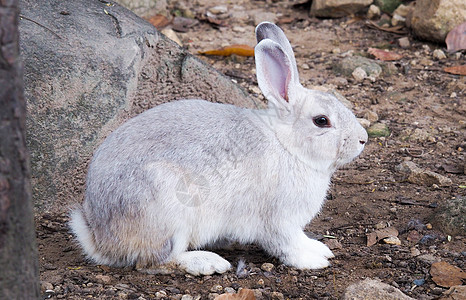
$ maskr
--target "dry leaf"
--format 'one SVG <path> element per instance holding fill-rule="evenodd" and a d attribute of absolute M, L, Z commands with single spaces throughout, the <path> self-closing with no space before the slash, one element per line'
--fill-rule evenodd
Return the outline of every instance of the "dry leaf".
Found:
<path fill-rule="evenodd" d="M 450 52 L 455 52 L 457 51 L 466 49 L 466 22 L 463 23 L 455 27 L 447 34 L 445 42 L 447 46 L 447 50 Z"/>
<path fill-rule="evenodd" d="M 466 75 L 466 65 L 458 65 L 460 66 L 456 66 L 448 67 L 444 68 L 443 70 L 448 73 L 458 75 Z"/>
<path fill-rule="evenodd" d="M 393 33 L 398 34 L 404 34 L 406 33 L 406 29 L 405 26 L 401 25 L 396 26 L 387 28 L 380 26 L 375 22 L 369 20 L 365 22 L 367 26 L 375 28 L 379 30 Z"/>
<path fill-rule="evenodd" d="M 218 296 L 213 300 L 255 300 L 256 298 L 253 291 L 249 289 L 241 289 L 237 294 L 227 293 Z"/>
<path fill-rule="evenodd" d="M 367 235 L 367 246 L 369 247 L 374 245 L 379 241 L 386 238 L 391 237 L 397 237 L 399 233 L 397 229 L 393 227 L 388 227 L 378 230 L 377 230 Z"/>
<path fill-rule="evenodd" d="M 235 54 L 241 56 L 254 56 L 254 48 L 250 46 L 246 45 L 233 45 L 225 47 L 219 49 L 204 51 L 200 51 L 197 53 L 201 54 L 208 55 L 229 56 L 233 54 Z"/>
<path fill-rule="evenodd" d="M 149 22 L 155 27 L 159 30 L 163 29 L 165 27 L 172 22 L 165 16 L 160 14 L 158 14 L 148 19 Z"/>
<path fill-rule="evenodd" d="M 449 287 L 462 284 L 462 279 L 466 279 L 466 273 L 459 268 L 448 263 L 443 261 L 439 261 L 441 262 L 436 262 L 432 264 L 430 272 L 433 281 L 438 285 L 444 287 Z"/>
<path fill-rule="evenodd" d="M 383 61 L 392 61 L 401 59 L 403 56 L 397 53 L 375 48 L 370 48 L 369 47 L 368 52 L 376 58 Z"/>

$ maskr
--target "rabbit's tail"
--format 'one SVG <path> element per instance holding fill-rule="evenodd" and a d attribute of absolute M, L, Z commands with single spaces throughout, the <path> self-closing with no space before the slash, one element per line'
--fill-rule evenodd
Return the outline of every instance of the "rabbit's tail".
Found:
<path fill-rule="evenodd" d="M 108 264 L 108 259 L 104 258 L 97 250 L 94 235 L 91 231 L 85 216 L 84 215 L 81 207 L 75 207 L 71 212 L 69 225 L 77 240 L 83 249 L 87 257 L 93 261 L 98 264 Z"/>

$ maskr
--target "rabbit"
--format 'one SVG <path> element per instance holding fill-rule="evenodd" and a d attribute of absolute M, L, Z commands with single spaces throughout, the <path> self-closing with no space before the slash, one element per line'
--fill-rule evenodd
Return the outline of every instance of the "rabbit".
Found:
<path fill-rule="evenodd" d="M 329 258 L 335 256 L 323 242 L 308 238 L 302 229 L 320 211 L 328 189 L 332 174 L 337 168 L 355 159 L 362 151 L 368 139 L 367 134 L 354 115 L 331 94 L 305 88 L 300 84 L 293 50 L 283 31 L 273 23 L 263 22 L 256 27 L 255 58 L 258 84 L 268 103 L 267 109 L 249 109 L 197 99 L 178 100 L 154 107 L 127 121 L 108 136 L 96 151 L 88 169 L 84 202 L 71 211 L 70 227 L 88 258 L 95 263 L 119 267 L 132 266 L 156 266 L 171 265 L 193 275 L 207 275 L 226 272 L 232 267 L 229 262 L 214 252 L 201 250 L 222 240 L 244 244 L 255 243 L 286 265 L 301 269 L 319 269 L 329 266 Z"/>

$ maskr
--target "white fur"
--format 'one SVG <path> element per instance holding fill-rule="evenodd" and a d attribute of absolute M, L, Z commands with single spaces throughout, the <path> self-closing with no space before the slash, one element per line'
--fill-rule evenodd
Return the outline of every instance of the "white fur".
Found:
<path fill-rule="evenodd" d="M 89 168 L 84 204 L 72 212 L 70 225 L 86 255 L 96 263 L 123 266 L 133 265 L 144 266 L 174 263 L 191 274 L 224 273 L 231 265 L 215 253 L 196 250 L 223 240 L 260 244 L 269 254 L 279 257 L 285 264 L 304 269 L 326 268 L 333 254 L 323 243 L 307 238 L 302 229 L 321 209 L 332 174 L 338 167 L 354 159 L 363 149 L 367 134 L 350 111 L 332 95 L 303 88 L 299 82 L 295 58 L 291 46 L 282 31 L 272 23 L 262 23 L 255 29 L 259 44 L 255 48 L 258 84 L 269 101 L 269 108 L 264 110 L 252 110 L 194 99 L 176 101 L 158 106 L 131 119 L 109 135 L 96 152 Z M 332 122 L 330 127 L 317 127 L 312 119 L 323 114 Z"/>

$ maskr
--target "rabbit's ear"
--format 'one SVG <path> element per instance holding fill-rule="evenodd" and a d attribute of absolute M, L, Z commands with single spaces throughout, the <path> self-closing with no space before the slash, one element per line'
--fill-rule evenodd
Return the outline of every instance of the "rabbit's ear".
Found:
<path fill-rule="evenodd" d="M 268 22 L 262 22 L 257 26 L 255 30 L 256 38 L 258 43 L 265 39 L 269 39 L 279 44 L 282 48 L 285 53 L 288 57 L 291 63 L 292 70 L 297 84 L 299 84 L 299 76 L 298 72 L 295 58 L 293 50 L 289 41 L 282 30 L 276 25 L 272 23 Z"/>
<path fill-rule="evenodd" d="M 264 96 L 275 105 L 280 108 L 284 106 L 288 109 L 295 104 L 291 101 L 296 97 L 290 97 L 290 93 L 297 90 L 294 86 L 295 81 L 292 63 L 280 45 L 269 39 L 265 39 L 255 46 L 255 51 L 256 73 L 259 86 Z"/>

